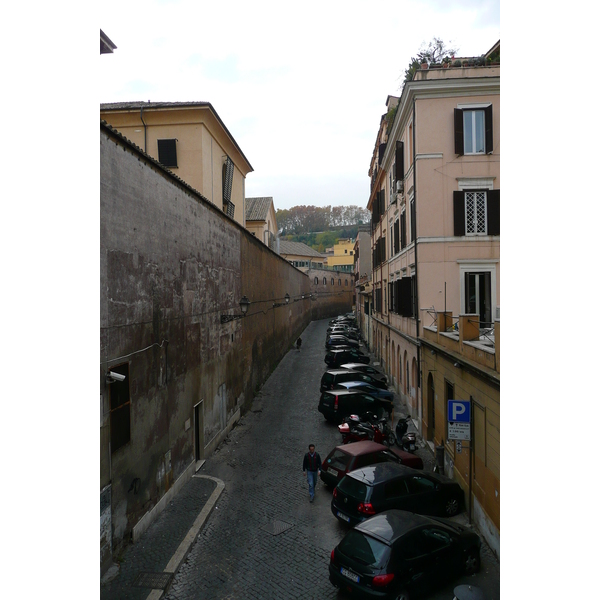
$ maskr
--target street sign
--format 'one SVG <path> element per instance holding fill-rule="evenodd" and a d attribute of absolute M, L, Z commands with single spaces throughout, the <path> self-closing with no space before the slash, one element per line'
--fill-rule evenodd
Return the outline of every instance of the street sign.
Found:
<path fill-rule="evenodd" d="M 470 400 L 448 400 L 448 422 L 455 422 L 470 423 Z"/>
<path fill-rule="evenodd" d="M 448 422 L 448 431 L 447 440 L 457 440 L 470 441 L 471 438 L 470 433 L 470 423 Z"/>

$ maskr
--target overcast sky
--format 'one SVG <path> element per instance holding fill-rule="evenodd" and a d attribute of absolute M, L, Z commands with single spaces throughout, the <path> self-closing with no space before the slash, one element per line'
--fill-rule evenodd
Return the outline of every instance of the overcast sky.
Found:
<path fill-rule="evenodd" d="M 246 196 L 273 196 L 276 209 L 300 205 L 367 205 L 369 189 L 368 168 L 387 95 L 398 95 L 404 70 L 423 42 L 438 36 L 458 48 L 461 56 L 477 56 L 487 51 L 500 37 L 499 0 L 417 1 L 404 0 L 360 2 L 323 1 L 302 3 L 235 0 L 223 3 L 194 0 L 149 0 L 130 2 L 107 0 L 102 3 L 101 29 L 118 46 L 113 54 L 99 57 L 100 101 L 210 101 L 254 168 L 246 180 Z"/>

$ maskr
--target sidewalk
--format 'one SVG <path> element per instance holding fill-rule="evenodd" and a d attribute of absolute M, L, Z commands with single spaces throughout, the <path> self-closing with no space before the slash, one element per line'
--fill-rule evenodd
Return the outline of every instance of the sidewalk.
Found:
<path fill-rule="evenodd" d="M 158 600 L 165 594 L 165 589 L 187 554 L 193 542 L 216 503 L 224 488 L 224 483 L 216 478 L 203 475 L 200 469 L 184 486 L 135 544 L 130 544 L 125 550 L 118 565 L 113 565 L 101 579 L 101 600 Z"/>

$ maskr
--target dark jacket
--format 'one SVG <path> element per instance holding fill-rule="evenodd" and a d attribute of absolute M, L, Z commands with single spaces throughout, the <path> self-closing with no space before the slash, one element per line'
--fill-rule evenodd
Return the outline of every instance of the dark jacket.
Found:
<path fill-rule="evenodd" d="M 304 456 L 303 467 L 303 471 L 309 470 L 310 471 L 317 471 L 321 469 L 321 460 L 320 456 L 316 451 L 312 457 L 308 451 Z"/>

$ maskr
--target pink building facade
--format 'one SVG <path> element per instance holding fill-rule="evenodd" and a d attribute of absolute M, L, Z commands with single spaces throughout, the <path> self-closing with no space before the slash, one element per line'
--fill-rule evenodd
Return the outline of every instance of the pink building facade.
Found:
<path fill-rule="evenodd" d="M 500 297 L 500 65 L 442 68 L 417 71 L 413 80 L 406 83 L 400 98 L 389 96 L 387 102 L 388 113 L 382 117 L 370 167 L 371 192 L 367 207 L 372 212 L 373 300 L 373 349 L 425 438 L 433 444 L 432 428 L 428 426 L 428 408 L 423 402 L 420 338 L 424 327 L 437 326 L 437 313 L 451 311 L 458 325 L 458 315 L 477 314 L 482 328 L 492 328 L 499 315 Z"/>

